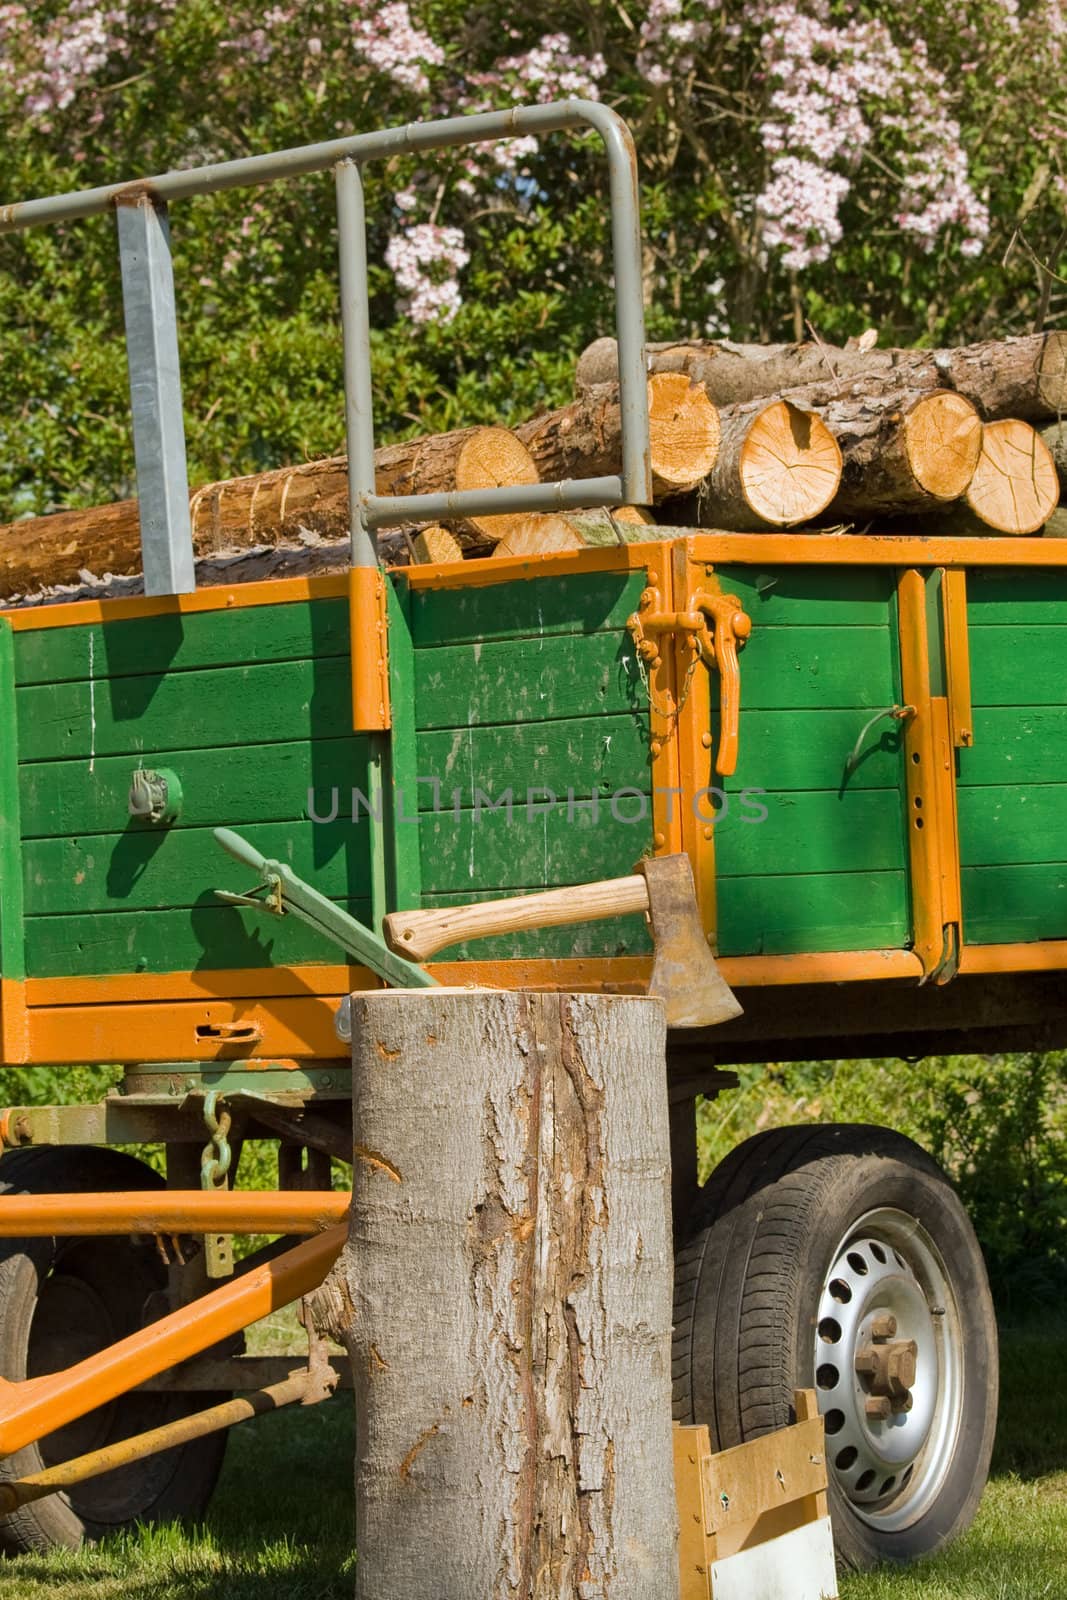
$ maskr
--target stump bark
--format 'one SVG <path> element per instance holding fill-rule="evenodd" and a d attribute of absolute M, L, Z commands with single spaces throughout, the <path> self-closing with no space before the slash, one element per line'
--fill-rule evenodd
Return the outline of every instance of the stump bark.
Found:
<path fill-rule="evenodd" d="M 357 1600 L 676 1600 L 678 1589 L 670 1414 L 671 1267 L 668 1121 L 662 1008 L 644 997 L 443 990 L 366 992 L 352 997 L 355 1166 L 350 1240 L 334 1272 L 354 1378 L 357 1431 Z"/>

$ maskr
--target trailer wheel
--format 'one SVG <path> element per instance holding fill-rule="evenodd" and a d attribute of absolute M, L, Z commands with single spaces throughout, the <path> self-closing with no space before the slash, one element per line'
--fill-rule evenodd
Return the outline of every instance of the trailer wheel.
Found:
<path fill-rule="evenodd" d="M 792 1390 L 816 1388 L 826 1428 L 830 1504 L 838 1555 L 850 1567 L 909 1560 L 941 1548 L 972 1521 L 987 1477 L 997 1411 L 997 1334 L 984 1262 L 970 1222 L 941 1168 L 913 1142 L 885 1128 L 841 1125 L 773 1130 L 743 1142 L 713 1173 L 677 1261 L 674 1362 L 676 1420 L 708 1424 L 714 1449 L 727 1448 L 792 1422 Z"/>
<path fill-rule="evenodd" d="M 69 1238 L 0 1239 L 0 1374 L 11 1381 L 34 1377 L 68 1366 L 143 1326 L 146 1300 L 165 1286 L 165 1272 L 152 1242 L 122 1237 Z M 76 1547 L 137 1523 L 200 1516 L 215 1486 L 225 1450 L 224 1432 L 154 1456 L 23 1507 L 0 1519 L 0 1550 L 10 1555 L 37 1552 L 56 1546 Z M 168 1422 L 225 1396 L 203 1397 L 185 1393 L 147 1392 L 123 1396 L 1 1461 L 0 1479 L 13 1479 Z M 162 1188 L 162 1180 L 145 1164 L 122 1152 L 92 1147 L 40 1148 L 9 1153 L 0 1160 L 0 1206 L 5 1192 L 66 1193 Z"/>

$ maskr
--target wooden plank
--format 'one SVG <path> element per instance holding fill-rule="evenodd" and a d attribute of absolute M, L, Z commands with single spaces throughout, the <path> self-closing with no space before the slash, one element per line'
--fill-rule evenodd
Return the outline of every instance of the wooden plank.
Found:
<path fill-rule="evenodd" d="M 545 784 L 564 797 L 570 786 L 576 796 L 587 797 L 596 789 L 605 800 L 618 788 L 631 785 L 648 786 L 648 711 L 640 709 L 633 712 L 595 717 L 562 719 L 547 723 L 420 732 L 417 739 L 418 774 L 424 781 L 418 785 L 418 804 L 420 811 L 434 810 L 434 787 L 425 779 L 434 778 L 440 785 L 440 805 L 452 807 L 454 790 L 458 789 L 461 808 L 472 807 L 475 788 L 494 797 L 510 788 L 523 797 L 530 784 Z M 405 809 L 410 813 L 415 809 L 406 797 Z"/>
<path fill-rule="evenodd" d="M 24 914 L 20 838 L 20 815 L 17 762 L 18 756 L 14 714 L 14 638 L 10 625 L 0 617 L 0 975 L 7 980 L 20 980 L 25 972 L 23 918 Z"/>
<path fill-rule="evenodd" d="M 859 626 L 835 629 L 804 625 L 792 627 L 764 627 L 754 632 L 741 654 L 741 701 L 743 710 L 766 709 L 877 708 L 894 704 L 899 695 L 893 670 L 889 628 Z"/>
<path fill-rule="evenodd" d="M 902 777 L 902 726 L 888 719 L 872 727 L 864 742 L 861 759 L 845 779 L 845 768 L 857 739 L 872 714 L 868 707 L 822 710 L 757 710 L 743 707 L 740 722 L 739 758 L 736 775 L 722 784 L 731 795 L 749 786 L 761 786 L 778 793 L 795 790 L 835 790 L 844 783 L 846 791 L 897 787 Z M 713 735 L 717 744 L 719 719 L 716 711 L 712 718 Z"/>
<path fill-rule="evenodd" d="M 216 749 L 183 749 L 157 752 L 143 762 L 146 767 L 166 766 L 178 773 L 183 789 L 182 811 L 175 828 L 246 825 L 278 821 L 296 822 L 307 816 L 309 796 L 316 815 L 328 815 L 336 787 L 341 814 L 351 813 L 351 789 L 361 783 L 367 740 L 363 735 Z M 18 775 L 24 839 L 125 831 L 160 833 L 157 826 L 127 816 L 129 782 L 141 758 L 126 755 L 98 757 L 91 768 L 86 759 L 39 761 L 22 766 Z"/>
<path fill-rule="evenodd" d="M 974 707 L 1061 705 L 1064 699 L 1064 662 L 1067 657 L 1067 626 L 1022 625 L 1009 629 L 971 623 L 970 630 L 972 680 L 972 700 Z"/>
<path fill-rule="evenodd" d="M 964 865 L 972 867 L 1067 861 L 1067 783 L 964 788 L 958 794 L 961 859 Z"/>
<path fill-rule="evenodd" d="M 974 713 L 975 744 L 959 753 L 959 788 L 987 785 L 1058 783 L 1067 771 L 1067 706 L 1033 707 L 982 707 Z"/>
<path fill-rule="evenodd" d="M 714 1556 L 714 1543 L 705 1512 L 703 1461 L 711 1453 L 707 1426 L 676 1424 L 673 1431 L 674 1476 L 679 1525 L 678 1561 L 679 1569 L 679 1600 L 710 1600 L 711 1567 Z"/>
<path fill-rule="evenodd" d="M 717 874 L 720 882 L 733 877 L 764 877 L 791 873 L 820 874 L 891 871 L 905 867 L 906 845 L 898 790 L 863 790 L 843 795 L 833 791 L 809 792 L 768 792 L 757 800 L 750 798 L 748 814 L 737 800 L 729 801 L 723 819 L 715 824 Z M 762 822 L 751 808 L 759 803 L 767 812 Z"/>
<path fill-rule="evenodd" d="M 803 876 L 724 878 L 719 885 L 719 953 L 724 956 L 781 955 L 904 947 L 910 940 L 907 875 L 903 872 L 858 872 Z"/>
<path fill-rule="evenodd" d="M 338 947 L 295 918 L 273 919 L 221 905 L 204 904 L 190 909 L 39 916 L 26 919 L 26 961 L 30 977 L 75 977 L 128 973 L 150 974 L 180 971 L 231 971 L 237 969 L 277 968 L 302 963 L 317 964 L 342 959 Z M 369 899 L 341 900 L 337 902 L 361 921 L 369 919 Z"/>
<path fill-rule="evenodd" d="M 965 935 L 967 943 L 983 944 L 1046 939 L 1053 940 L 1067 938 L 1067 863 L 990 867 L 965 867 L 961 873 Z"/>
<path fill-rule="evenodd" d="M 335 737 L 351 731 L 351 685 L 347 658 L 339 657 L 324 660 L 241 666 L 203 671 L 29 687 L 16 691 L 21 757 L 24 761 L 130 754 L 138 757 L 174 748 L 176 742 L 215 747 L 267 744 L 314 737 Z"/>
<path fill-rule="evenodd" d="M 596 634 L 432 648 L 416 651 L 416 722 L 419 730 L 535 722 L 584 715 L 598 715 L 645 709 L 648 697 L 637 669 L 633 640 L 624 630 Z"/>
<path fill-rule="evenodd" d="M 790 1530 L 773 1539 L 738 1552 L 712 1566 L 712 1594 L 715 1600 L 806 1600 L 835 1600 L 838 1593 L 832 1529 L 829 1518 L 825 1517 Z"/>
<path fill-rule="evenodd" d="M 972 623 L 1013 628 L 1022 625 L 1067 623 L 1067 573 L 1062 571 L 980 568 L 968 571 L 968 614 Z"/>
<path fill-rule="evenodd" d="M 253 887 L 246 872 L 220 849 L 210 829 L 181 829 L 30 841 L 23 847 L 26 915 L 53 915 L 62 913 L 216 906 L 213 890 L 218 887 L 245 892 Z M 247 831 L 247 838 L 267 856 L 282 859 L 324 894 L 340 897 L 359 897 L 369 889 L 366 817 L 355 827 L 349 818 L 320 826 L 283 823 L 263 824 Z"/>
<path fill-rule="evenodd" d="M 328 599 L 317 601 L 186 614 L 178 613 L 19 634 L 16 656 L 16 683 L 24 685 L 107 678 L 201 669 L 244 663 L 291 660 L 347 654 L 349 645 L 348 616 L 345 601 Z"/>
<path fill-rule="evenodd" d="M 406 587 L 389 584 L 387 594 L 389 688 L 392 725 L 388 741 L 387 804 L 383 806 L 383 821 L 386 835 L 387 909 L 419 904 L 421 894 L 421 856 L 417 836 L 406 818 L 417 815 L 420 770 L 414 708 L 414 660 L 409 611 L 410 594 Z"/>
<path fill-rule="evenodd" d="M 705 1501 L 714 1529 L 717 1561 L 760 1541 L 760 1523 L 783 1507 L 802 1501 L 826 1488 L 827 1479 L 822 1418 L 814 1417 L 710 1456 L 705 1462 Z"/>
<path fill-rule="evenodd" d="M 450 812 L 423 815 L 419 827 L 424 895 L 445 892 L 476 900 L 487 886 L 533 890 L 624 875 L 651 846 L 651 826 L 647 796 L 643 808 L 637 798 L 616 804 L 619 817 L 631 809 L 637 819 L 632 823 L 621 821 L 603 806 L 595 819 L 587 807 L 535 801 L 531 811 L 524 802 L 513 808 L 510 820 L 505 810 L 461 811 L 457 820 Z"/>
<path fill-rule="evenodd" d="M 892 575 L 875 567 L 812 568 L 768 565 L 764 568 L 725 566 L 713 569 L 719 590 L 738 595 L 756 630 L 767 625 L 800 624 L 824 626 L 884 625 L 894 588 Z"/>
<path fill-rule="evenodd" d="M 601 632 L 621 632 L 647 581 L 641 568 L 635 571 L 582 573 L 531 578 L 488 587 L 411 588 L 412 635 L 417 649 L 441 645 Z"/>

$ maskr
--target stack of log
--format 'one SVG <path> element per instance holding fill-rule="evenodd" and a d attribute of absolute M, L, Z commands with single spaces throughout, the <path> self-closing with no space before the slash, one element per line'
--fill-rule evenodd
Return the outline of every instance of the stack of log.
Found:
<path fill-rule="evenodd" d="M 873 348 L 867 335 L 853 349 L 811 344 L 752 346 L 694 341 L 648 347 L 654 509 L 479 517 L 382 535 L 382 557 L 403 562 L 530 554 L 663 536 L 648 525 L 746 531 L 855 529 L 1022 535 L 1067 532 L 1067 512 L 1058 512 L 1060 473 L 1067 467 L 1067 334 L 1047 333 L 951 349 L 926 351 Z M 404 495 L 617 474 L 622 460 L 616 342 L 599 338 L 579 358 L 576 400 L 515 427 L 479 427 L 420 438 L 377 450 L 377 493 Z M 340 456 L 203 487 L 190 497 L 195 554 L 204 564 L 283 547 L 315 552 L 319 570 L 344 567 L 348 525 L 346 460 Z M 138 505 L 132 500 L 86 511 L 64 512 L 0 527 L 0 600 L 86 579 L 87 573 L 123 575 L 139 571 Z"/>

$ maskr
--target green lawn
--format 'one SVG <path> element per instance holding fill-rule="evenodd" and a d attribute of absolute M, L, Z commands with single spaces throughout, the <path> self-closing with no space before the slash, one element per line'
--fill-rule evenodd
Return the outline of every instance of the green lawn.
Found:
<path fill-rule="evenodd" d="M 0 1570 L 0 1600 L 239 1600 L 350 1600 L 353 1584 L 351 1405 L 344 1396 L 322 1407 L 257 1420 L 234 1431 L 219 1492 L 204 1529 L 165 1528 L 75 1554 L 20 1558 Z M 841 1600 L 1064 1600 L 1067 1590 L 1067 1324 L 1049 1322 L 1004 1332 L 1002 1415 L 994 1478 L 973 1531 L 947 1554 L 904 1572 L 893 1570 L 844 1579 Z"/>

